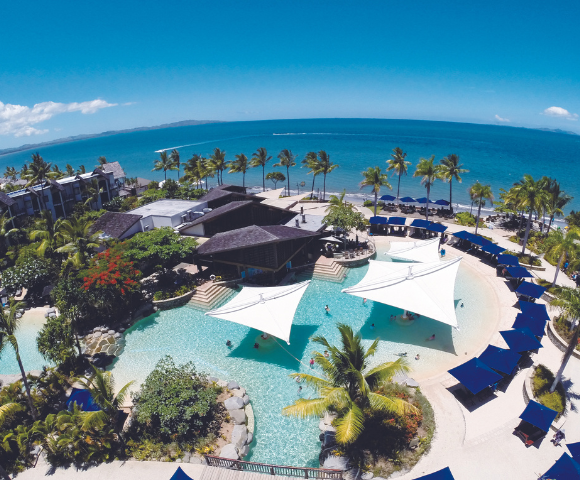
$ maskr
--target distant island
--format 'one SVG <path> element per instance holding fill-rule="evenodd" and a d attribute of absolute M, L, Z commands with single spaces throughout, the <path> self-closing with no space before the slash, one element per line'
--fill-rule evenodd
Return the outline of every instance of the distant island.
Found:
<path fill-rule="evenodd" d="M 110 131 L 94 134 L 84 134 L 57 139 L 50 141 L 34 144 L 27 144 L 17 147 L 0 150 L 0 156 L 27 150 L 66 143 L 82 140 L 134 132 L 171 128 L 187 126 L 217 123 L 226 123 L 226 122 L 215 120 L 187 120 L 148 127 L 140 127 L 129 129 Z"/>

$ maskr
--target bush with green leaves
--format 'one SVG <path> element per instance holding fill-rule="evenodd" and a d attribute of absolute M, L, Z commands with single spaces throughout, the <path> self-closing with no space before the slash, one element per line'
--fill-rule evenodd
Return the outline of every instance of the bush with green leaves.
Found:
<path fill-rule="evenodd" d="M 37 336 L 37 346 L 38 350 L 44 358 L 62 369 L 61 371 L 72 371 L 79 354 L 75 340 L 74 332 L 70 323 L 63 315 L 58 317 L 49 317 L 47 321 Z"/>
<path fill-rule="evenodd" d="M 203 437 L 218 430 L 221 423 L 219 419 L 220 409 L 217 403 L 218 391 L 204 374 L 199 373 L 191 362 L 177 366 L 169 355 L 159 361 L 142 386 L 140 391 L 132 394 L 135 406 L 134 427 L 140 434 L 165 441 L 188 441 Z"/>
<path fill-rule="evenodd" d="M 534 395 L 541 404 L 558 412 L 559 416 L 564 412 L 566 404 L 566 396 L 564 386 L 559 382 L 553 393 L 549 391 L 551 386 L 554 381 L 555 377 L 552 371 L 545 366 L 541 364 L 536 367 L 532 380 L 532 387 Z"/>
<path fill-rule="evenodd" d="M 56 278 L 58 271 L 58 267 L 52 260 L 43 258 L 37 258 L 28 254 L 25 259 L 21 263 L 6 269 L 2 274 L 2 286 L 6 288 L 9 292 L 13 292 L 22 287 L 28 289 L 31 296 L 39 295 L 45 286 L 50 284 Z"/>

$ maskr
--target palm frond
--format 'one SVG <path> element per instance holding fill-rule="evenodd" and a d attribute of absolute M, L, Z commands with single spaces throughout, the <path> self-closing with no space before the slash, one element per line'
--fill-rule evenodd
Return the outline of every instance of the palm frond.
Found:
<path fill-rule="evenodd" d="M 305 418 L 311 416 L 322 416 L 329 406 L 328 400 L 325 398 L 317 398 L 313 399 L 302 399 L 296 400 L 294 404 L 283 408 L 282 410 L 282 414 L 288 416 L 293 416 L 301 418 Z"/>
<path fill-rule="evenodd" d="M 410 368 L 404 358 L 400 358 L 393 362 L 385 362 L 373 368 L 368 372 L 366 373 L 365 377 L 368 383 L 373 386 L 384 380 L 390 380 L 398 373 L 409 372 Z"/>
<path fill-rule="evenodd" d="M 296 373 L 288 375 L 293 378 L 298 378 L 307 385 L 308 385 L 314 388 L 318 391 L 323 388 L 327 388 L 332 385 L 327 380 L 311 375 L 307 374 Z"/>
<path fill-rule="evenodd" d="M 7 420 L 13 417 L 13 415 L 19 411 L 24 410 L 23 406 L 17 403 L 7 403 L 0 406 L 0 426 L 4 424 Z"/>
<path fill-rule="evenodd" d="M 368 397 L 370 406 L 373 410 L 397 414 L 398 415 L 403 415 L 409 413 L 414 413 L 418 411 L 416 407 L 404 400 L 399 398 L 390 398 L 380 394 L 374 393 L 370 393 Z"/>
<path fill-rule="evenodd" d="M 356 440 L 364 428 L 364 416 L 362 411 L 357 405 L 353 403 L 345 414 L 333 421 L 333 424 L 336 428 L 336 439 L 339 444 L 350 444 Z"/>

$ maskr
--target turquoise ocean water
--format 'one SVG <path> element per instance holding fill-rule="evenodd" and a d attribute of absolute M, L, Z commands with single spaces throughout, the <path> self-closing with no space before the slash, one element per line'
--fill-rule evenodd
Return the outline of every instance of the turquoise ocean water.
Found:
<path fill-rule="evenodd" d="M 159 150 L 178 147 L 184 161 L 195 153 L 208 156 L 216 146 L 227 152 L 226 159 L 233 159 L 235 154 L 244 153 L 249 157 L 258 147 L 266 147 L 274 157 L 284 148 L 289 148 L 302 159 L 308 151 L 326 150 L 340 167 L 327 177 L 327 192 L 338 192 L 345 188 L 348 193 L 365 195 L 358 187 L 361 177 L 360 172 L 370 166 L 380 165 L 383 169 L 392 149 L 398 146 L 408 153 L 408 159 L 415 165 L 421 157 L 435 155 L 437 160 L 450 153 L 457 153 L 470 172 L 464 175 L 464 183 L 454 186 L 454 200 L 468 205 L 467 188 L 476 181 L 491 184 L 497 198 L 500 188 L 508 188 L 526 172 L 536 177 L 546 175 L 559 179 L 564 189 L 575 197 L 571 209 L 580 209 L 580 186 L 577 180 L 580 169 L 580 136 L 501 126 L 405 120 L 347 119 L 308 119 L 221 123 L 138 132 L 73 142 L 39 149 L 45 160 L 56 163 L 62 168 L 68 163 L 76 167 L 82 163 L 88 168 L 95 165 L 99 156 L 104 155 L 111 161 L 120 161 L 128 176 L 162 180 L 163 172 L 150 172 Z M 24 162 L 29 160 L 33 150 L 0 157 L 0 173 L 9 165 L 20 168 Z M 410 176 L 401 180 L 401 195 L 421 196 L 425 193 L 418 180 Z M 304 169 L 297 166 L 291 170 L 291 189 L 295 191 L 297 182 L 306 181 L 306 190 L 310 189 L 312 178 Z M 246 186 L 261 185 L 261 169 L 253 169 L 246 175 Z M 433 197 L 449 199 L 449 185 L 438 182 L 433 188 Z M 225 174 L 224 181 L 232 183 L 241 183 L 241 175 Z M 322 178 L 317 178 L 315 188 L 322 187 Z M 266 171 L 273 171 L 274 158 Z M 171 178 L 177 178 L 176 172 L 169 172 Z M 396 177 L 391 181 L 396 192 Z M 216 182 L 210 179 L 210 186 Z"/>

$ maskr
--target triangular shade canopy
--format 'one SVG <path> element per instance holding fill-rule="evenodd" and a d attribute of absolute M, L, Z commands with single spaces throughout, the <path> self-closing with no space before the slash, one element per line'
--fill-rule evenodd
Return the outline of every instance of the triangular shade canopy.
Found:
<path fill-rule="evenodd" d="M 417 202 L 414 198 L 410 197 L 404 197 L 400 199 L 401 202 L 406 203 L 415 203 Z"/>
<path fill-rule="evenodd" d="M 528 316 L 520 312 L 517 316 L 512 328 L 516 329 L 525 327 L 529 328 L 534 335 L 542 338 L 545 334 L 546 321 Z"/>
<path fill-rule="evenodd" d="M 454 480 L 454 478 L 449 468 L 450 467 L 447 467 L 443 469 L 424 476 L 418 477 L 413 480 Z"/>
<path fill-rule="evenodd" d="M 456 232 L 452 234 L 453 236 L 458 238 L 462 240 L 469 240 L 472 236 L 472 234 L 464 230 L 458 232 Z"/>
<path fill-rule="evenodd" d="M 324 237 L 319 239 L 319 240 L 327 242 L 337 243 L 341 244 L 344 243 L 343 241 L 337 238 L 332 236 L 327 236 L 329 237 Z"/>
<path fill-rule="evenodd" d="M 556 411 L 544 406 L 537 402 L 530 400 L 524 411 L 519 418 L 537 427 L 546 432 L 548 431 L 552 423 L 558 414 Z"/>
<path fill-rule="evenodd" d="M 430 223 L 430 222 L 424 219 L 414 219 L 410 225 L 411 227 L 420 228 L 426 229 Z"/>
<path fill-rule="evenodd" d="M 577 462 L 580 462 L 580 442 L 575 442 L 577 443 L 567 444 L 566 445 L 572 456 Z"/>
<path fill-rule="evenodd" d="M 434 203 L 438 205 L 447 206 L 451 204 L 447 201 L 443 199 L 440 199 L 434 202 Z"/>
<path fill-rule="evenodd" d="M 508 375 L 512 373 L 518 362 L 521 358 L 521 355 L 509 349 L 503 349 L 490 344 L 483 353 L 479 356 L 479 360 L 493 369 Z"/>
<path fill-rule="evenodd" d="M 530 317 L 531 317 L 548 321 L 550 320 L 545 304 L 540 304 L 529 302 L 523 300 L 519 300 L 519 305 L 522 313 Z"/>
<path fill-rule="evenodd" d="M 530 282 L 525 282 L 525 281 L 520 284 L 516 290 L 516 294 L 518 294 L 537 299 L 541 297 L 547 288 L 539 285 L 534 284 Z"/>
<path fill-rule="evenodd" d="M 493 255 L 498 255 L 507 249 L 494 244 L 488 244 L 490 245 L 485 245 L 480 249 L 483 251 L 489 253 Z"/>
<path fill-rule="evenodd" d="M 448 371 L 452 375 L 474 394 L 478 393 L 487 387 L 497 382 L 503 377 L 494 371 L 477 358 L 473 358 L 467 362 L 453 369 Z"/>
<path fill-rule="evenodd" d="M 310 281 L 306 281 L 296 284 L 277 287 L 243 287 L 242 291 L 229 302 L 220 308 L 207 312 L 206 315 L 234 322 L 268 333 L 289 343 L 291 328 L 296 309 Z"/>
<path fill-rule="evenodd" d="M 184 472 L 179 466 L 173 475 L 170 479 L 171 480 L 194 480 Z"/>
<path fill-rule="evenodd" d="M 426 241 L 421 240 L 413 242 L 400 242 L 390 241 L 390 250 L 386 253 L 392 257 L 403 259 L 409 261 L 426 263 L 431 262 L 438 262 L 440 258 L 438 253 L 440 240 L 437 238 L 426 240 Z"/>
<path fill-rule="evenodd" d="M 504 331 L 499 332 L 512 351 L 519 352 L 523 352 L 542 348 L 541 342 L 538 341 L 529 328 L 525 327 Z"/>
<path fill-rule="evenodd" d="M 393 262 L 369 261 L 369 268 L 364 278 L 356 285 L 342 290 L 342 292 L 390 305 L 417 313 L 457 328 L 457 323 L 454 300 L 454 289 L 457 272 L 462 257 L 458 257 L 448 262 L 418 263 L 413 264 Z"/>
<path fill-rule="evenodd" d="M 390 217 L 387 222 L 388 225 L 398 226 L 402 226 L 405 225 L 406 221 L 406 218 L 404 217 Z"/>
<path fill-rule="evenodd" d="M 523 267 L 519 266 L 507 266 L 506 269 L 510 277 L 517 278 L 533 278 L 533 276 L 528 270 Z"/>
<path fill-rule="evenodd" d="M 396 200 L 396 197 L 391 195 L 390 195 L 387 194 L 380 197 L 380 200 L 387 201 L 392 201 Z"/>
<path fill-rule="evenodd" d="M 580 480 L 580 464 L 572 458 L 567 453 L 563 453 L 561 457 L 556 462 L 541 478 L 553 480 Z"/>
<path fill-rule="evenodd" d="M 502 254 L 498 256 L 498 265 L 504 265 L 519 266 L 519 260 L 516 256 L 507 254 Z"/>

